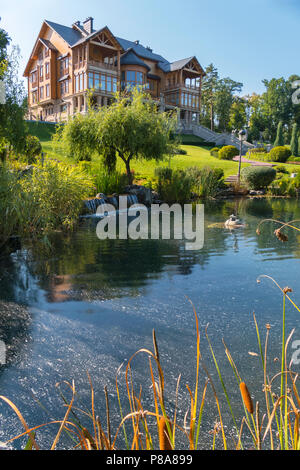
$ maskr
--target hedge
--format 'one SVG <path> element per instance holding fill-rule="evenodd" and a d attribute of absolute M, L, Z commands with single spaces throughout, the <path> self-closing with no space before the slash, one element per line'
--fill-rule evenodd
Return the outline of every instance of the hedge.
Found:
<path fill-rule="evenodd" d="M 241 176 L 242 180 L 247 184 L 248 189 L 258 190 L 266 188 L 275 180 L 276 176 L 276 170 L 270 167 L 265 167 L 251 166 L 243 168 L 241 172 Z"/>

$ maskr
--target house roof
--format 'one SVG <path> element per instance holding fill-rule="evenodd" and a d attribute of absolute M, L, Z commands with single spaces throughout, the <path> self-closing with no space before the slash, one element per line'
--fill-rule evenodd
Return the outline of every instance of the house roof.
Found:
<path fill-rule="evenodd" d="M 145 47 L 137 41 L 136 42 L 117 37 L 113 35 L 107 26 L 98 30 L 93 30 L 91 34 L 87 34 L 83 29 L 82 25 L 78 23 L 73 27 L 65 26 L 45 19 L 45 23 L 57 33 L 72 48 L 92 38 L 106 29 L 108 30 L 114 40 L 118 43 L 125 53 L 122 57 L 123 64 L 130 62 L 127 61 L 134 61 L 129 65 L 140 65 L 150 69 L 143 61 L 142 59 L 147 59 L 156 62 L 158 67 L 164 72 L 166 73 L 182 69 L 193 59 L 198 60 L 194 57 L 191 57 L 170 63 L 162 56 L 153 52 L 149 47 Z M 40 39 L 45 45 L 48 43 L 47 47 L 55 49 L 53 45 L 48 41 L 44 39 Z M 202 71 L 204 72 L 198 61 L 197 61 Z M 25 71 L 27 71 L 28 65 Z"/>
<path fill-rule="evenodd" d="M 132 48 L 130 49 L 122 55 L 121 60 L 121 65 L 137 65 L 148 69 L 149 72 L 151 69 L 149 66 L 138 57 Z"/>
<path fill-rule="evenodd" d="M 46 24 L 47 24 L 61 36 L 71 47 L 82 38 L 82 34 L 77 30 L 71 27 L 69 27 L 62 25 L 46 20 L 45 19 Z"/>
<path fill-rule="evenodd" d="M 57 50 L 53 44 L 48 40 L 43 38 L 40 38 L 39 40 L 43 45 L 49 49 L 53 50 L 53 51 L 57 52 Z"/>

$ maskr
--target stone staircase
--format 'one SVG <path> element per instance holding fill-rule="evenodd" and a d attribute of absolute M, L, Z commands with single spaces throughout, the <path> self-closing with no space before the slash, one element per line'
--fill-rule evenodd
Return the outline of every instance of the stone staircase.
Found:
<path fill-rule="evenodd" d="M 240 149 L 240 141 L 235 135 L 226 133 L 218 133 L 211 130 L 199 124 L 188 123 L 181 121 L 178 127 L 178 132 L 184 134 L 189 134 L 194 135 L 200 138 L 205 142 L 214 142 L 216 146 L 232 145 Z M 254 148 L 254 145 L 244 140 L 242 147 L 242 154 L 245 155 L 249 149 Z"/>

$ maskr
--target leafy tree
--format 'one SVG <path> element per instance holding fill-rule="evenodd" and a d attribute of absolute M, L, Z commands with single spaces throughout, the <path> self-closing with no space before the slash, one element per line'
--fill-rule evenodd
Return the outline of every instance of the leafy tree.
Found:
<path fill-rule="evenodd" d="M 292 114 L 291 95 L 292 97 L 291 86 L 282 78 L 276 79 L 274 78 L 269 81 L 264 79 L 263 82 L 266 88 L 266 92 L 262 95 L 263 103 L 263 111 L 266 127 L 274 140 L 277 127 L 280 121 L 286 125 L 291 122 Z"/>
<path fill-rule="evenodd" d="M 235 98 L 230 110 L 230 115 L 229 126 L 231 130 L 239 130 L 245 127 L 247 123 L 247 119 L 246 104 L 245 100 L 239 98 Z"/>
<path fill-rule="evenodd" d="M 229 123 L 230 119 L 230 111 L 233 104 L 235 98 L 235 94 L 241 92 L 243 84 L 235 81 L 228 77 L 220 80 L 217 87 L 216 98 L 216 113 L 218 118 L 219 124 L 219 129 L 222 131 L 229 131 L 230 129 Z"/>
<path fill-rule="evenodd" d="M 18 71 L 20 54 L 20 50 L 18 46 L 13 46 L 11 53 L 6 59 L 6 69 L 3 77 L 5 88 L 5 92 L 6 98 L 5 103 L 1 105 L 0 122 L 0 139 L 7 142 L 10 151 L 14 151 L 19 154 L 24 149 L 25 141 L 25 137 L 27 133 L 27 127 L 24 118 L 26 111 L 26 95 L 23 83 L 18 78 Z"/>
<path fill-rule="evenodd" d="M 277 132 L 276 139 L 274 143 L 274 147 L 281 146 L 285 145 L 284 144 L 283 126 L 283 124 L 281 120 L 278 124 L 277 128 Z"/>
<path fill-rule="evenodd" d="M 7 32 L 4 30 L 0 28 L 0 80 L 2 80 L 7 67 L 7 46 L 9 45 L 10 39 Z"/>
<path fill-rule="evenodd" d="M 299 155 L 298 138 L 298 127 L 297 123 L 294 123 L 292 130 L 292 137 L 290 145 L 291 145 L 291 154 L 296 157 L 300 156 Z"/>
<path fill-rule="evenodd" d="M 116 94 L 114 102 L 108 107 L 102 107 L 95 110 L 90 106 L 87 115 L 78 114 L 64 126 L 60 130 L 57 138 L 65 143 L 69 154 L 77 158 L 81 155 L 89 155 L 96 154 L 101 155 L 105 166 L 112 169 L 118 156 L 125 165 L 129 184 L 132 183 L 131 163 L 133 159 L 161 160 L 167 155 L 174 154 L 177 142 L 171 139 L 171 135 L 175 131 L 177 123 L 177 116 L 166 113 L 161 113 L 153 101 L 149 100 L 147 95 L 137 89 L 133 89 L 130 94 Z"/>

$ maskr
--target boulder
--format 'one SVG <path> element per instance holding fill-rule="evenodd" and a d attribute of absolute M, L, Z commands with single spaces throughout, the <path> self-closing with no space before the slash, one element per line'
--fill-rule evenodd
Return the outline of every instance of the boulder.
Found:
<path fill-rule="evenodd" d="M 152 204 L 153 200 L 152 194 L 152 190 L 143 186 L 137 185 L 130 185 L 125 188 L 125 194 L 134 195 L 138 196 L 137 197 L 139 202 L 145 205 L 149 206 Z"/>

